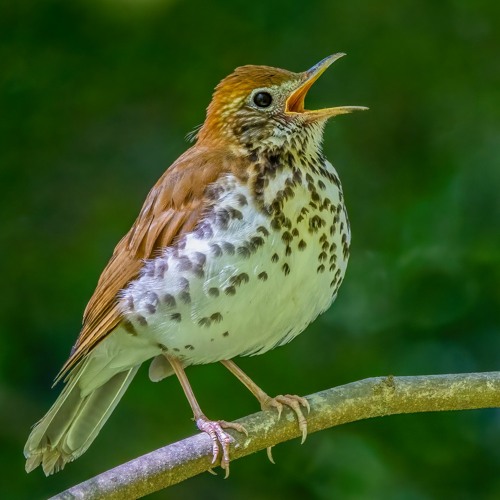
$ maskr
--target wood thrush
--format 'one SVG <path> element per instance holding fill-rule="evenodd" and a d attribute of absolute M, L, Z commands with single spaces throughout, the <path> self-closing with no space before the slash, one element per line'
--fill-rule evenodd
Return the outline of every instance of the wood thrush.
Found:
<path fill-rule="evenodd" d="M 308 425 L 300 407 L 309 408 L 306 399 L 289 395 L 271 398 L 231 361 L 236 356 L 261 354 L 291 340 L 332 303 L 343 279 L 349 255 L 350 231 L 339 175 L 321 152 L 323 129 L 328 118 L 366 108 L 349 106 L 309 111 L 303 107 L 308 90 L 329 65 L 344 54 L 334 54 L 301 74 L 264 66 L 242 66 L 217 85 L 205 121 L 197 135 L 196 144 L 179 157 L 152 188 L 134 225 L 118 244 L 84 313 L 82 330 L 57 380 L 64 378 L 65 386 L 52 408 L 34 427 L 25 446 L 27 472 L 41 464 L 46 475 L 60 470 L 87 450 L 126 390 L 142 362 L 152 358 L 149 375 L 155 382 L 175 372 L 192 408 L 197 427 L 212 437 L 214 462 L 222 449 L 221 465 L 228 471 L 230 435 L 223 430 L 229 427 L 246 432 L 239 424 L 210 420 L 202 413 L 183 370 L 190 365 L 221 362 L 255 395 L 263 408 L 291 406 L 305 439 Z"/>

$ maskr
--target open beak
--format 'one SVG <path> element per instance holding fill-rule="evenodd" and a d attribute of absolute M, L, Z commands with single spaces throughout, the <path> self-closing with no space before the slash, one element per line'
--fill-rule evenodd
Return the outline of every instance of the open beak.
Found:
<path fill-rule="evenodd" d="M 307 93 L 314 83 L 329 66 L 338 59 L 344 56 L 344 53 L 338 53 L 327 57 L 302 74 L 304 78 L 300 85 L 288 98 L 286 102 L 286 114 L 301 114 L 309 120 L 327 119 L 334 116 L 350 113 L 359 110 L 367 110 L 367 107 L 359 106 L 344 106 L 328 108 L 317 110 L 305 110 L 304 103 Z"/>

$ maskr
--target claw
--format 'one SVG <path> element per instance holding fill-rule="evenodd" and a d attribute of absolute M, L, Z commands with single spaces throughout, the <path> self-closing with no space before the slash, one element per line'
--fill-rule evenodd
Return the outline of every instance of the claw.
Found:
<path fill-rule="evenodd" d="M 276 398 L 270 398 L 264 403 L 261 406 L 263 410 L 267 409 L 274 408 L 277 410 L 278 414 L 278 421 L 280 420 L 283 408 L 283 404 L 277 399 L 281 396 L 277 396 Z"/>
<path fill-rule="evenodd" d="M 199 430 L 208 434 L 212 441 L 212 464 L 216 462 L 221 447 L 222 449 L 221 468 L 225 470 L 225 478 L 229 477 L 229 462 L 230 464 L 229 448 L 234 439 L 230 434 L 226 433 L 223 429 L 231 428 L 243 433 L 248 436 L 247 430 L 240 424 L 223 421 L 210 421 L 204 416 L 196 419 L 196 424 Z"/>
<path fill-rule="evenodd" d="M 310 405 L 306 398 L 295 395 L 279 395 L 268 400 L 262 405 L 262 409 L 276 408 L 278 412 L 278 420 L 280 419 L 283 407 L 285 405 L 292 409 L 296 415 L 298 421 L 299 429 L 301 430 L 302 436 L 301 445 L 305 442 L 307 435 L 307 421 L 303 413 L 301 406 L 305 408 L 308 414 L 310 413 Z"/>
<path fill-rule="evenodd" d="M 275 465 L 275 462 L 272 454 L 272 450 L 273 446 L 269 446 L 271 447 L 267 447 L 266 452 L 267 450 L 267 456 L 270 462 Z"/>

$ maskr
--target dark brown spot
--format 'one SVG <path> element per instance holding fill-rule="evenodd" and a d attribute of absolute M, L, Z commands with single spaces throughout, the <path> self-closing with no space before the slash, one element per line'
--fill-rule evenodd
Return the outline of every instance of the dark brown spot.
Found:
<path fill-rule="evenodd" d="M 174 313 L 170 315 L 170 319 L 173 321 L 177 322 L 181 322 L 182 317 L 180 313 Z"/>
<path fill-rule="evenodd" d="M 238 286 L 249 281 L 249 277 L 247 273 L 241 273 L 243 274 L 236 275 L 231 277 L 229 281 L 230 281 L 231 285 Z"/>
<path fill-rule="evenodd" d="M 162 259 L 160 259 L 157 264 L 156 269 L 156 277 L 162 279 L 164 278 L 165 273 L 168 269 L 168 265 L 166 261 Z"/>
<path fill-rule="evenodd" d="M 168 352 L 168 348 L 163 344 L 162 343 L 158 343 L 157 346 L 159 348 L 163 351 Z"/>
<path fill-rule="evenodd" d="M 271 258 L 271 261 L 274 263 L 278 262 L 279 258 L 278 254 L 276 253 L 274 253 Z"/>
<path fill-rule="evenodd" d="M 270 234 L 268 230 L 263 226 L 259 226 L 257 229 L 257 231 L 261 233 L 265 236 L 267 237 Z"/>
<path fill-rule="evenodd" d="M 194 346 L 189 344 L 184 346 L 186 348 L 184 349 L 190 350 L 194 350 Z"/>
<path fill-rule="evenodd" d="M 178 258 L 177 269 L 180 271 L 186 271 L 191 269 L 192 267 L 192 263 L 188 256 L 181 256 Z"/>
<path fill-rule="evenodd" d="M 234 245 L 228 242 L 223 242 L 222 245 L 223 250 L 229 255 L 234 255 L 235 251 L 235 249 Z"/>
<path fill-rule="evenodd" d="M 223 319 L 223 318 L 222 314 L 217 312 L 211 315 L 210 318 L 213 322 L 218 323 L 222 321 Z"/>
<path fill-rule="evenodd" d="M 213 297 L 218 297 L 220 292 L 219 293 L 219 289 L 215 287 L 212 287 L 208 289 L 208 294 Z"/>
<path fill-rule="evenodd" d="M 320 264 L 322 265 L 318 266 L 317 271 L 319 273 L 323 273 L 325 270 L 325 266 L 324 264 Z"/>
<path fill-rule="evenodd" d="M 296 237 L 299 236 L 299 232 L 297 228 L 295 228 L 297 227 L 293 228 L 292 232 L 292 236 Z"/>
<path fill-rule="evenodd" d="M 320 189 L 324 190 L 325 188 L 326 190 L 326 187 L 323 181 L 322 180 L 318 180 L 318 183 L 317 183 Z"/>
<path fill-rule="evenodd" d="M 206 197 L 211 200 L 218 201 L 222 195 L 224 193 L 225 189 L 222 185 L 218 184 L 212 184 L 207 187 L 207 188 L 205 192 Z"/>
<path fill-rule="evenodd" d="M 237 250 L 238 253 L 241 257 L 246 258 L 250 257 L 251 253 L 250 249 L 245 245 L 243 246 L 239 246 Z"/>
<path fill-rule="evenodd" d="M 191 302 L 191 297 L 189 292 L 185 291 L 184 291 L 179 294 L 179 296 L 180 300 L 185 304 L 190 304 Z"/>
<path fill-rule="evenodd" d="M 241 220 L 243 219 L 243 215 L 242 212 L 232 207 L 228 207 L 228 209 L 227 209 L 231 218 L 234 219 Z"/>
<path fill-rule="evenodd" d="M 208 327 L 211 325 L 211 321 L 210 318 L 206 317 L 202 317 L 198 322 L 198 325 L 204 327 Z"/>
<path fill-rule="evenodd" d="M 223 337 L 227 337 L 229 334 L 228 330 L 227 332 L 226 330 L 222 335 Z"/>
<path fill-rule="evenodd" d="M 326 252 L 321 252 L 318 257 L 318 260 L 321 262 L 326 260 L 328 256 Z"/>
<path fill-rule="evenodd" d="M 275 230 L 280 230 L 282 225 L 280 221 L 276 218 L 273 218 L 271 221 L 271 227 Z"/>
<path fill-rule="evenodd" d="M 173 351 L 178 352 L 180 352 L 180 349 L 178 348 L 173 348 Z"/>
<path fill-rule="evenodd" d="M 292 199 L 295 195 L 295 193 L 293 189 L 289 186 L 288 186 L 284 188 L 284 193 L 287 199 Z"/>
<path fill-rule="evenodd" d="M 133 312 L 135 310 L 134 299 L 132 295 L 133 294 L 131 294 L 127 296 L 126 301 L 127 308 L 128 308 L 130 312 Z"/>
<path fill-rule="evenodd" d="M 255 236 L 251 238 L 250 242 L 252 246 L 252 247 L 256 249 L 265 244 L 265 241 L 263 237 L 259 236 Z"/>
<path fill-rule="evenodd" d="M 261 281 L 266 281 L 268 279 L 268 275 L 267 272 L 264 271 L 258 274 L 258 279 L 263 280 Z"/>
<path fill-rule="evenodd" d="M 301 251 L 302 251 L 307 247 L 307 243 L 302 239 L 302 241 L 301 239 L 298 245 L 298 249 Z"/>
<path fill-rule="evenodd" d="M 287 245 L 285 249 L 285 256 L 290 256 L 292 252 L 292 251 L 291 247 Z"/>
<path fill-rule="evenodd" d="M 122 322 L 123 326 L 127 333 L 132 334 L 130 335 L 136 336 L 137 334 L 137 333 L 134 326 L 131 321 L 127 319 Z"/>
<path fill-rule="evenodd" d="M 188 279 L 183 277 L 182 277 L 178 279 L 179 287 L 179 288 L 184 291 L 189 291 L 190 284 Z"/>
<path fill-rule="evenodd" d="M 166 293 L 163 297 L 163 302 L 169 307 L 173 307 L 176 305 L 176 301 L 173 295 Z"/>
<path fill-rule="evenodd" d="M 271 205 L 271 210 L 275 213 L 280 213 L 283 207 L 283 200 L 280 198 L 274 200 Z"/>
<path fill-rule="evenodd" d="M 215 213 L 215 222 L 219 228 L 223 229 L 227 229 L 229 224 L 230 216 L 229 212 L 224 208 L 219 208 Z"/>
<path fill-rule="evenodd" d="M 284 263 L 282 267 L 283 273 L 284 271 L 285 276 L 289 274 L 290 272 L 290 265 L 289 267 L 288 263 Z"/>
<path fill-rule="evenodd" d="M 223 254 L 222 249 L 218 244 L 214 243 L 212 243 L 211 245 L 210 243 L 210 248 L 211 252 L 214 257 L 219 257 Z"/>
<path fill-rule="evenodd" d="M 155 269 L 154 262 L 152 261 L 148 261 L 144 263 L 143 271 L 143 275 L 150 277 L 153 277 L 155 274 Z"/>
<path fill-rule="evenodd" d="M 195 229 L 194 234 L 197 239 L 202 240 L 211 238 L 214 234 L 212 227 L 207 221 L 199 226 Z"/>
<path fill-rule="evenodd" d="M 235 295 L 236 291 L 236 290 L 235 286 L 229 286 L 224 289 L 224 293 L 229 296 L 231 296 Z"/>
<path fill-rule="evenodd" d="M 141 326 L 146 326 L 148 325 L 147 321 L 145 317 L 141 315 L 137 315 L 136 318 L 136 319 Z"/>
<path fill-rule="evenodd" d="M 200 279 L 204 278 L 205 274 L 203 267 L 198 264 L 196 264 L 193 268 L 193 270 L 192 270 L 195 276 Z"/>
<path fill-rule="evenodd" d="M 192 255 L 193 260 L 195 261 L 197 265 L 201 265 L 202 266 L 205 264 L 206 260 L 206 256 L 204 253 L 196 251 Z"/>
<path fill-rule="evenodd" d="M 236 199 L 240 207 L 247 205 L 248 203 L 246 196 L 240 193 L 241 194 L 237 194 Z"/>
<path fill-rule="evenodd" d="M 289 244 L 293 239 L 293 238 L 292 234 L 288 231 L 285 231 L 282 235 L 282 240 L 285 244 Z"/>
<path fill-rule="evenodd" d="M 309 231 L 312 232 L 317 232 L 319 228 L 323 227 L 326 223 L 325 222 L 322 218 L 317 215 L 315 215 L 309 219 Z"/>

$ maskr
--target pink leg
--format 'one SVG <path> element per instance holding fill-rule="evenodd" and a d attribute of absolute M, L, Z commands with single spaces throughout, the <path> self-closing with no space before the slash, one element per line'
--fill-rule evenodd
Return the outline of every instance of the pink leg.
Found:
<path fill-rule="evenodd" d="M 221 420 L 217 421 L 212 421 L 207 418 L 202 411 L 197 401 L 181 363 L 175 358 L 165 355 L 172 367 L 180 383 L 193 412 L 195 422 L 199 430 L 208 434 L 212 441 L 213 463 L 215 463 L 219 453 L 220 448 L 222 449 L 221 466 L 226 472 L 226 478 L 229 474 L 229 464 L 230 460 L 229 453 L 229 448 L 230 444 L 234 439 L 222 429 L 231 428 L 248 435 L 247 431 L 242 425 Z"/>
<path fill-rule="evenodd" d="M 305 398 L 295 395 L 279 395 L 273 398 L 268 395 L 258 386 L 231 360 L 225 360 L 220 362 L 243 383 L 257 399 L 260 403 L 263 410 L 272 408 L 276 408 L 278 412 L 278 420 L 281 416 L 283 405 L 290 407 L 295 413 L 297 417 L 299 427 L 302 433 L 302 444 L 307 436 L 307 421 L 303 413 L 301 406 L 307 409 L 308 414 L 311 410 L 308 402 Z"/>

